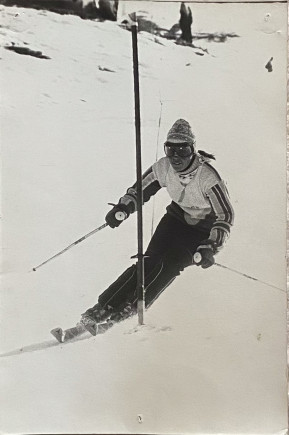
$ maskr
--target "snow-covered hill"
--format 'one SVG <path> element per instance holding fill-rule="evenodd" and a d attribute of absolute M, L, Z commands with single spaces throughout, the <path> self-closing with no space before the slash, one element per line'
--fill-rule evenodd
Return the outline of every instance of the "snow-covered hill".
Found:
<path fill-rule="evenodd" d="M 146 314 L 146 325 L 132 334 L 138 320 L 132 319 L 114 328 L 105 335 L 57 346 L 48 332 L 55 326 L 72 326 L 85 309 L 95 303 L 98 296 L 131 261 L 130 256 L 136 253 L 136 220 L 134 215 L 117 230 L 105 229 L 34 273 L 32 268 L 104 222 L 109 202 L 115 202 L 135 180 L 135 153 L 131 34 L 114 23 L 85 21 L 80 18 L 33 10 L 1 7 L 1 75 L 2 226 L 1 357 L 0 433 L 229 433 L 277 433 L 286 428 L 286 337 L 285 204 L 286 30 L 286 4 L 214 5 L 193 4 L 194 32 L 237 32 L 239 36 L 219 45 L 201 40 L 195 43 L 210 53 L 199 56 L 193 48 L 179 46 L 145 33 L 139 35 L 143 161 L 144 170 L 162 154 L 162 145 L 168 129 L 177 118 L 183 117 L 191 122 L 197 136 L 198 148 L 213 152 L 217 158 L 216 166 L 227 181 L 236 214 L 236 222 L 228 246 L 218 257 L 218 262 L 280 288 L 274 288 L 216 266 L 208 270 L 188 269 L 173 283 Z M 168 203 L 168 194 L 161 192 L 145 208 L 145 244 Z M 155 19 L 169 28 L 177 3 L 155 8 Z M 41 59 L 8 51 L 3 47 L 12 44 L 41 52 L 51 59 Z M 264 66 L 273 56 L 273 73 L 268 73 Z M 134 7 L 128 2 L 127 10 Z"/>

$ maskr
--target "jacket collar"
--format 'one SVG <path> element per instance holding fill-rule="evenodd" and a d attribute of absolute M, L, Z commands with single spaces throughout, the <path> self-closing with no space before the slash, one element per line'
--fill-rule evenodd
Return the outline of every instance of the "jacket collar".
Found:
<path fill-rule="evenodd" d="M 191 163 L 187 169 L 181 172 L 175 172 L 180 176 L 185 176 L 191 174 L 197 170 L 207 159 L 199 154 L 197 152 L 194 158 Z"/>

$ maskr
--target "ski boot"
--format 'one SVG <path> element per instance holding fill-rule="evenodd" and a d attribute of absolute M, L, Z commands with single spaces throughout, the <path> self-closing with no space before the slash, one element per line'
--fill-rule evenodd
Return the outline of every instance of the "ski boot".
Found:
<path fill-rule="evenodd" d="M 121 321 L 125 320 L 130 317 L 137 313 L 135 312 L 137 311 L 135 307 L 132 303 L 127 302 L 122 305 L 118 309 L 113 312 L 108 320 L 108 321 L 113 323 L 117 323 Z"/>
<path fill-rule="evenodd" d="M 89 309 L 81 315 L 81 319 L 80 322 L 84 327 L 87 331 L 94 335 L 105 332 L 109 327 L 107 321 L 110 317 L 112 313 L 112 309 L 109 305 L 105 310 L 98 302 L 95 306 Z"/>

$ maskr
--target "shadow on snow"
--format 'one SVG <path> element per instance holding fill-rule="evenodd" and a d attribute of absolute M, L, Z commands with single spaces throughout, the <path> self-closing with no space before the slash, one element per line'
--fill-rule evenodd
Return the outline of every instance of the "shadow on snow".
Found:
<path fill-rule="evenodd" d="M 63 347 L 61 346 L 65 345 L 66 347 L 66 345 L 74 343 L 74 342 L 88 339 L 92 337 L 91 334 L 87 335 L 86 334 L 83 336 L 79 337 L 75 337 L 75 338 L 63 343 L 60 343 L 55 340 L 49 340 L 37 343 L 36 343 L 13 350 L 6 353 L 0 354 L 0 357 L 9 357 L 13 356 L 22 355 L 26 353 L 30 353 L 40 351 L 57 346 Z"/>

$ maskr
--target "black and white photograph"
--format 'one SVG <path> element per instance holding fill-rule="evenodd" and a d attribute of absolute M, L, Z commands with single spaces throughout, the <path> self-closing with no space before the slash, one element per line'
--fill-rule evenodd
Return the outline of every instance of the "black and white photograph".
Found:
<path fill-rule="evenodd" d="M 0 432 L 5 435 L 20 434 L 255 434 L 286 435 L 288 426 L 286 249 L 286 133 L 287 77 L 287 1 L 186 2 L 151 0 L 0 0 L 1 177 L 1 260 L 2 268 L 0 318 Z"/>

